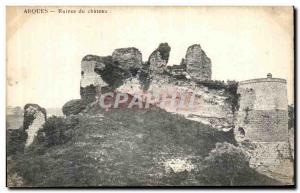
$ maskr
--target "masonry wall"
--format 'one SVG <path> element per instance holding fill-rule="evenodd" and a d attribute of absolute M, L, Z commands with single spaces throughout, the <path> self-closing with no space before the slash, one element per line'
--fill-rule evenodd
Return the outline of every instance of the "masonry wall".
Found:
<path fill-rule="evenodd" d="M 288 125 L 288 110 L 286 81 L 282 79 L 272 78 L 263 78 L 259 79 L 254 79 L 240 82 L 238 88 L 238 94 L 240 94 L 239 109 L 236 114 L 235 125 L 235 135 L 236 139 L 248 154 L 250 159 L 250 167 L 261 173 L 277 180 L 285 184 L 293 184 L 293 165 L 291 149 L 289 142 Z"/>
<path fill-rule="evenodd" d="M 81 74 L 80 87 L 80 91 L 81 99 L 86 102 L 88 103 L 94 101 L 95 99 L 96 94 L 101 88 L 102 87 L 107 86 L 107 83 L 102 80 L 101 76 L 100 76 L 94 71 L 96 64 L 97 66 L 97 61 L 95 60 L 82 60 L 81 65 Z"/>
<path fill-rule="evenodd" d="M 220 90 L 210 89 L 204 86 L 198 86 L 194 84 L 183 81 L 178 81 L 170 80 L 167 78 L 155 78 L 151 83 L 147 91 L 143 91 L 137 79 L 133 77 L 133 79 L 127 81 L 120 87 L 116 89 L 120 92 L 131 94 L 131 95 L 144 93 L 153 95 L 158 94 L 161 96 L 166 95 L 166 106 L 159 106 L 169 112 L 174 113 L 180 114 L 184 116 L 188 119 L 204 123 L 210 125 L 215 128 L 223 130 L 229 130 L 233 127 L 234 121 L 233 123 L 234 118 L 231 106 L 227 101 L 228 97 L 224 90 Z M 188 102 L 193 92 L 195 95 L 195 99 L 193 103 L 193 108 L 189 108 Z M 183 107 L 179 107 L 180 99 L 181 96 L 186 96 L 185 100 L 186 102 Z M 170 105 L 172 98 L 174 94 L 178 95 L 175 106 Z M 156 103 L 158 106 L 161 101 L 157 101 Z"/>
<path fill-rule="evenodd" d="M 236 116 L 235 128 L 235 132 L 239 138 L 239 133 L 242 140 L 248 139 L 252 141 L 260 141 L 264 142 L 279 141 L 288 141 L 288 123 L 287 98 L 286 81 L 282 79 L 268 78 L 264 78 L 262 79 L 256 79 L 240 82 L 238 88 L 238 94 L 240 94 L 239 109 Z M 240 133 L 242 129 L 245 133 Z"/>
<path fill-rule="evenodd" d="M 288 134 L 287 127 L 288 121 L 287 116 L 287 112 L 282 110 L 251 110 L 247 111 L 238 112 L 239 119 L 240 119 L 236 126 L 236 129 L 243 128 L 245 133 L 244 139 L 248 139 L 252 141 L 261 142 L 284 141 L 288 141 Z"/>

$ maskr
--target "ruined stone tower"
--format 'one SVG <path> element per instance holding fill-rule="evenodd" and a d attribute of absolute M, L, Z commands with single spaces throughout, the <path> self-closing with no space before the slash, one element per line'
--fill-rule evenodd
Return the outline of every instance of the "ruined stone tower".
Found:
<path fill-rule="evenodd" d="M 247 139 L 251 141 L 264 142 L 281 141 L 283 142 L 288 140 L 288 114 L 287 91 L 286 80 L 277 78 L 272 78 L 272 74 L 268 74 L 267 78 L 253 79 L 239 82 L 238 91 L 237 91 L 240 96 L 240 100 L 236 126 L 237 140 L 245 140 Z"/>
<path fill-rule="evenodd" d="M 272 75 L 269 73 L 266 78 L 252 79 L 239 82 L 237 93 L 240 95 L 239 102 L 239 109 L 236 115 L 235 126 L 235 137 L 237 141 L 252 146 L 248 150 L 250 161 L 250 166 L 260 172 L 283 182 L 291 183 L 290 172 L 292 172 L 291 152 L 290 151 L 288 139 L 288 114 L 287 89 L 286 80 L 277 78 L 272 78 Z"/>
<path fill-rule="evenodd" d="M 211 80 L 211 76 L 212 72 L 211 69 L 211 62 L 210 58 L 208 58 L 206 54 L 199 44 L 194 44 L 187 49 L 186 56 L 184 60 L 185 66 L 186 64 L 186 69 L 187 71 L 194 80 Z"/>
<path fill-rule="evenodd" d="M 103 81 L 101 77 L 95 72 L 95 68 L 100 69 L 98 68 L 103 68 L 106 66 L 101 62 L 100 57 L 93 55 L 87 55 L 82 59 L 81 64 L 81 70 L 80 91 L 81 97 L 84 101 L 88 102 L 92 102 L 95 98 L 96 93 L 98 88 L 102 87 L 107 85 L 107 83 Z"/>

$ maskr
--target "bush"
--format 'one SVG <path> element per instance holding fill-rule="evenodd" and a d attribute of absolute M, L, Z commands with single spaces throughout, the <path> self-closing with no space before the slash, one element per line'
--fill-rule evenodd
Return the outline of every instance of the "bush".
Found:
<path fill-rule="evenodd" d="M 209 88 L 210 89 L 214 89 L 218 90 L 227 89 L 227 86 L 225 82 L 224 81 L 214 80 L 204 80 L 200 81 L 197 81 L 198 86 L 199 85 L 202 85 Z"/>
<path fill-rule="evenodd" d="M 148 90 L 151 82 L 151 77 L 149 71 L 146 69 L 141 69 L 138 73 L 138 78 L 142 88 L 144 91 Z"/>
<path fill-rule="evenodd" d="M 249 160 L 241 149 L 229 143 L 226 142 L 222 143 L 217 143 L 216 148 L 211 151 L 204 161 L 204 166 L 201 172 L 200 172 L 203 176 L 204 180 L 208 183 L 218 184 L 223 186 L 230 185 L 230 186 L 238 184 L 239 179 L 240 175 L 249 171 Z"/>
<path fill-rule="evenodd" d="M 68 116 L 73 114 L 74 115 L 78 114 L 85 109 L 86 105 L 84 103 L 81 99 L 74 99 L 69 101 L 65 104 L 64 105 L 62 109 L 64 115 Z"/>
<path fill-rule="evenodd" d="M 70 132 L 78 123 L 77 119 L 73 117 L 70 117 L 66 119 L 62 117 L 53 116 L 49 118 L 48 118 L 43 127 L 41 130 L 39 130 L 37 139 L 39 144 L 42 144 L 48 147 L 51 146 L 64 144 L 65 143 L 72 139 L 72 132 Z"/>
<path fill-rule="evenodd" d="M 227 87 L 226 91 L 228 95 L 228 97 L 226 101 L 230 104 L 231 104 L 232 110 L 233 114 L 234 112 L 239 110 L 239 102 L 240 94 L 237 93 L 238 86 L 238 82 L 234 81 L 227 81 Z"/>
<path fill-rule="evenodd" d="M 22 129 L 24 128 L 21 128 L 17 129 L 8 129 L 7 132 L 7 146 L 6 144 L 7 150 L 7 156 L 13 155 L 17 153 L 22 153 L 24 150 L 25 145 L 27 137 L 27 133 Z"/>
<path fill-rule="evenodd" d="M 168 62 L 170 50 L 171 50 L 170 45 L 169 47 L 168 43 L 160 43 L 160 44 L 157 50 L 159 51 L 160 55 L 162 60 L 166 60 L 166 62 Z"/>

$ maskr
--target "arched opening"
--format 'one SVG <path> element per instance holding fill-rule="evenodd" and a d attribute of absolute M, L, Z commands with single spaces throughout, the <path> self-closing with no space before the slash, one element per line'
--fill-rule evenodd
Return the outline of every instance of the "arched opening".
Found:
<path fill-rule="evenodd" d="M 238 133 L 240 137 L 244 138 L 245 136 L 245 130 L 241 127 L 238 128 Z"/>

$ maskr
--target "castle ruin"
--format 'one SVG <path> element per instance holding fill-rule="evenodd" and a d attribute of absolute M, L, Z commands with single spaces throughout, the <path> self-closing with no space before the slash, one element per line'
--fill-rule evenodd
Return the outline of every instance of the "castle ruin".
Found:
<path fill-rule="evenodd" d="M 278 141 L 285 142 L 288 138 L 288 114 L 287 91 L 286 80 L 278 78 L 273 78 L 269 73 L 267 78 L 252 79 L 239 82 L 238 90 L 237 91 L 240 96 L 239 109 L 236 116 L 237 118 L 235 132 L 237 135 L 237 140 L 240 141 L 248 140 L 260 142 L 271 142 Z"/>
<path fill-rule="evenodd" d="M 237 93 L 240 95 L 239 110 L 235 116 L 235 127 L 234 131 L 236 140 L 241 143 L 247 144 L 252 146 L 252 148 L 246 148 L 249 154 L 250 160 L 250 166 L 264 174 L 287 183 L 291 183 L 291 176 L 293 175 L 292 156 L 291 147 L 289 147 L 288 116 L 287 87 L 286 80 L 278 78 L 273 78 L 272 74 L 268 73 L 267 78 L 252 79 L 239 82 Z"/>
<path fill-rule="evenodd" d="M 271 74 L 267 74 L 267 78 L 263 78 L 240 81 L 238 84 L 236 95 L 229 94 L 224 90 L 210 88 L 200 83 L 203 81 L 211 81 L 211 60 L 206 55 L 198 43 L 187 48 L 186 56 L 179 65 L 167 66 L 169 56 L 170 48 L 167 43 L 163 43 L 151 54 L 148 61 L 144 63 L 142 61 L 142 55 L 138 49 L 134 48 L 128 48 L 116 49 L 112 55 L 107 57 L 89 55 L 84 57 L 81 63 L 82 72 L 81 85 L 81 99 L 88 103 L 94 101 L 98 94 L 110 90 L 133 95 L 139 93 L 145 93 L 145 84 L 147 84 L 146 89 L 148 93 L 163 92 L 170 95 L 175 92 L 187 93 L 193 90 L 196 94 L 196 104 L 197 108 L 193 111 L 176 109 L 163 109 L 169 112 L 176 113 L 183 115 L 188 119 L 198 121 L 219 129 L 225 131 L 233 129 L 236 141 L 243 147 L 250 157 L 250 166 L 260 172 L 282 182 L 288 183 L 292 183 L 293 169 L 292 152 L 289 144 L 287 91 L 286 80 L 278 78 L 273 78 Z M 231 97 L 238 98 L 237 110 L 232 110 L 233 102 L 228 102 Z"/>

